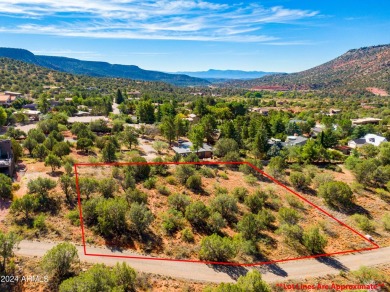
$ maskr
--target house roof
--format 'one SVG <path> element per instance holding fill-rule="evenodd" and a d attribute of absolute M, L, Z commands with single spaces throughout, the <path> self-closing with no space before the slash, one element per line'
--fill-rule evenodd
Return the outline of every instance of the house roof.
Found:
<path fill-rule="evenodd" d="M 366 143 L 366 140 L 363 138 L 359 138 L 357 139 L 353 139 L 352 141 L 359 145 L 362 145 Z"/>
<path fill-rule="evenodd" d="M 86 116 L 84 117 L 69 117 L 68 120 L 69 123 L 81 122 L 82 123 L 89 123 L 98 120 L 103 119 L 104 121 L 108 121 L 108 118 L 104 116 Z"/>
<path fill-rule="evenodd" d="M 10 96 L 9 95 L 1 94 L 0 95 L 0 102 L 8 102 L 6 101 L 10 100 Z"/>
<path fill-rule="evenodd" d="M 300 144 L 307 141 L 309 139 L 301 136 L 288 136 L 284 144 L 284 145 L 289 146 L 293 146 L 299 144 Z"/>
<path fill-rule="evenodd" d="M 193 143 L 191 142 L 183 142 L 185 143 L 181 143 L 180 146 L 176 147 L 172 147 L 172 148 L 176 153 L 181 154 L 189 154 L 196 151 L 193 151 L 192 149 Z M 209 152 L 213 151 L 213 147 L 206 143 L 205 144 L 204 142 L 202 147 L 198 149 L 198 152 Z"/>

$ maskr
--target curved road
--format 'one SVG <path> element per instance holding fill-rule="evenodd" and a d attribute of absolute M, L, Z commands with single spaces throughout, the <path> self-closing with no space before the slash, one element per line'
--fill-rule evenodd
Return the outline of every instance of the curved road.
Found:
<path fill-rule="evenodd" d="M 307 277 L 317 277 L 329 274 L 337 274 L 342 270 L 346 271 L 358 269 L 361 265 L 370 266 L 390 263 L 390 247 L 386 247 L 370 251 L 325 258 L 302 260 L 281 263 L 276 265 L 266 265 L 255 268 L 263 272 L 263 277 L 266 281 L 273 282 L 277 282 L 294 279 L 303 279 Z M 126 262 L 137 270 L 143 272 L 163 275 L 195 281 L 201 281 L 218 283 L 223 282 L 233 282 L 241 275 L 245 274 L 251 268 L 226 266 L 213 266 L 197 263 L 176 262 L 156 260 L 127 259 L 98 256 L 88 256 L 84 255 L 83 246 L 76 246 L 79 252 L 80 260 L 90 263 L 103 263 L 107 265 L 114 265 L 118 262 Z M 19 255 L 41 257 L 50 249 L 58 243 L 54 243 L 22 240 L 19 245 L 19 249 L 14 252 Z M 134 253 L 126 252 L 113 251 L 107 248 L 87 247 L 88 253 L 99 254 L 107 254 L 116 256 L 125 255 L 135 255 Z"/>

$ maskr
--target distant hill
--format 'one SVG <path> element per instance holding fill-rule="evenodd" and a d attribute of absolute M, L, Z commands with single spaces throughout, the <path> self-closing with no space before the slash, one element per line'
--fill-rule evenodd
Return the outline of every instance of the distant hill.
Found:
<path fill-rule="evenodd" d="M 232 70 L 223 70 L 209 69 L 208 71 L 186 72 L 176 72 L 172 74 L 183 74 L 194 77 L 205 79 L 210 81 L 235 79 L 244 80 L 259 78 L 266 75 L 277 74 L 277 72 L 250 71 Z"/>
<path fill-rule="evenodd" d="M 311 89 L 342 90 L 352 91 L 361 90 L 368 90 L 373 92 L 372 88 L 385 91 L 390 92 L 390 44 L 383 45 L 354 49 L 347 52 L 339 57 L 321 65 L 305 71 L 289 74 L 279 74 L 267 76 L 257 79 L 246 81 L 237 81 L 229 82 L 228 85 L 250 88 L 262 88 L 276 86 L 291 89 Z"/>
<path fill-rule="evenodd" d="M 192 77 L 182 74 L 171 74 L 155 71 L 144 70 L 134 65 L 118 65 L 105 62 L 87 61 L 64 57 L 45 56 L 35 55 L 28 50 L 9 48 L 0 48 L 0 57 L 5 57 L 33 64 L 55 70 L 75 74 L 80 74 L 95 77 L 129 78 L 130 79 L 148 81 L 159 81 L 173 84 L 179 86 L 204 86 L 210 84 L 208 81 L 198 78 Z"/>

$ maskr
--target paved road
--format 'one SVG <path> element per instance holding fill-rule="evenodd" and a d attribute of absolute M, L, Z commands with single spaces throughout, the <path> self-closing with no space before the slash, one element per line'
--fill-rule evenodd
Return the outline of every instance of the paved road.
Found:
<path fill-rule="evenodd" d="M 390 263 L 390 247 L 387 247 L 365 252 L 345 255 L 330 258 L 303 260 L 281 263 L 277 265 L 267 265 L 256 268 L 263 272 L 263 278 L 267 281 L 272 282 L 276 282 L 294 279 L 303 279 L 307 277 L 314 277 L 323 276 L 329 274 L 337 274 L 342 270 L 346 271 L 358 269 L 361 265 L 376 265 Z M 241 275 L 246 273 L 249 269 L 242 267 L 236 267 L 222 266 L 212 267 L 207 265 L 196 263 L 189 263 L 153 260 L 128 259 L 96 256 L 86 256 L 84 255 L 82 246 L 77 246 L 81 260 L 90 263 L 103 263 L 107 265 L 114 265 L 118 262 L 126 262 L 138 271 L 157 274 L 190 280 L 210 282 L 218 283 L 223 282 L 232 282 Z M 46 251 L 53 247 L 55 243 L 28 241 L 22 241 L 16 253 L 20 255 L 42 257 Z M 87 253 L 93 254 L 128 255 L 135 255 L 129 252 L 124 252 L 112 251 L 106 248 L 87 247 Z"/>

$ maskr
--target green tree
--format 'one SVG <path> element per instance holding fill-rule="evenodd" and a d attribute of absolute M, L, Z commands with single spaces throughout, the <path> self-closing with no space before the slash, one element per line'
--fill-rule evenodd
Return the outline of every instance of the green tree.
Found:
<path fill-rule="evenodd" d="M 10 199 L 12 196 L 12 179 L 4 174 L 0 173 L 0 198 L 5 199 Z"/>
<path fill-rule="evenodd" d="M 214 142 L 214 137 L 213 139 L 214 133 L 214 132 L 217 126 L 217 122 L 214 116 L 215 115 L 209 114 L 206 115 L 201 118 L 200 123 L 203 126 L 204 132 L 205 137 L 208 143 L 210 143 Z"/>
<path fill-rule="evenodd" d="M 227 153 L 232 152 L 238 152 L 239 148 L 239 146 L 237 142 L 233 139 L 229 138 L 223 138 L 219 140 L 218 140 L 214 148 L 214 155 L 218 156 L 219 157 L 224 157 Z"/>
<path fill-rule="evenodd" d="M 83 177 L 79 179 L 79 187 L 80 195 L 82 196 L 86 196 L 87 200 L 89 200 L 90 195 L 98 191 L 99 182 L 96 180 L 92 178 L 88 177 Z"/>
<path fill-rule="evenodd" d="M 66 201 L 70 204 L 72 204 L 73 200 L 73 196 L 72 196 L 74 192 L 73 191 L 75 188 L 75 181 L 68 175 L 64 174 L 59 178 L 59 182 L 60 186 L 64 193 L 66 198 Z"/>
<path fill-rule="evenodd" d="M 52 170 L 52 173 L 56 172 L 55 171 L 55 169 L 60 168 L 62 164 L 60 158 L 54 154 L 50 153 L 45 159 L 45 166 L 50 166 Z"/>
<path fill-rule="evenodd" d="M 43 94 L 39 97 L 38 102 L 38 108 L 41 112 L 45 114 L 49 111 L 50 107 L 50 102 L 47 97 L 46 94 Z"/>
<path fill-rule="evenodd" d="M 138 145 L 138 134 L 135 128 L 128 126 L 127 126 L 122 133 L 122 140 L 129 148 L 130 150 L 134 145 Z"/>
<path fill-rule="evenodd" d="M 198 124 L 199 125 L 194 125 L 191 129 L 189 134 L 189 138 L 191 141 L 193 145 L 193 149 L 197 152 L 203 146 L 205 134 L 202 125 Z"/>
<path fill-rule="evenodd" d="M 129 220 L 130 218 L 132 228 L 139 234 L 141 234 L 145 233 L 149 226 L 153 221 L 154 217 L 152 213 L 145 205 L 141 205 L 135 202 L 131 204 L 128 214 Z"/>
<path fill-rule="evenodd" d="M 72 270 L 72 269 L 79 261 L 78 253 L 76 248 L 73 244 L 66 242 L 57 245 L 51 249 L 47 252 L 42 259 L 41 263 L 44 270 L 60 279 L 64 279 Z"/>
<path fill-rule="evenodd" d="M 30 137 L 27 137 L 23 143 L 23 147 L 27 149 L 28 150 L 30 155 L 32 155 L 32 152 L 33 150 L 38 144 L 36 140 Z"/>
<path fill-rule="evenodd" d="M 111 141 L 107 141 L 102 151 L 102 158 L 104 162 L 109 162 L 109 163 L 113 162 L 117 159 L 116 154 L 116 149 L 115 144 Z"/>
<path fill-rule="evenodd" d="M 338 181 L 332 181 L 324 184 L 319 187 L 318 191 L 318 195 L 323 198 L 326 203 L 330 206 L 334 208 L 342 209 L 347 208 L 353 204 L 354 198 L 353 193 L 350 187 L 346 183 Z"/>
<path fill-rule="evenodd" d="M 93 141 L 91 139 L 87 138 L 81 138 L 77 140 L 77 144 L 76 149 L 81 150 L 87 153 L 88 153 L 91 148 L 93 145 Z"/>
<path fill-rule="evenodd" d="M 3 107 L 0 107 L 0 126 L 4 126 L 7 120 L 7 114 Z"/>
<path fill-rule="evenodd" d="M 14 212 L 20 212 L 24 214 L 27 223 L 30 219 L 30 214 L 38 207 L 39 203 L 37 199 L 34 195 L 28 194 L 27 194 L 20 198 L 19 198 L 12 202 L 11 206 L 11 210 Z"/>
<path fill-rule="evenodd" d="M 12 149 L 15 163 L 16 163 L 20 160 L 18 159 L 23 156 L 23 149 L 19 142 L 17 141 L 13 138 L 11 138 Z"/>
<path fill-rule="evenodd" d="M 70 147 L 69 147 L 68 143 L 64 142 L 59 142 L 54 145 L 52 150 L 54 155 L 55 155 L 61 158 L 66 155 L 68 155 L 71 151 Z"/>
<path fill-rule="evenodd" d="M 146 159 L 144 157 L 136 156 L 131 159 L 131 162 L 135 164 L 130 166 L 129 165 L 128 171 L 130 171 L 133 175 L 136 181 L 142 181 L 150 177 L 151 168 L 149 164 L 148 166 Z"/>
<path fill-rule="evenodd" d="M 4 233 L 0 230 L 0 255 L 2 259 L 1 266 L 1 272 L 4 274 L 6 271 L 7 260 L 14 255 L 14 248 L 16 248 L 20 241 L 20 239 L 16 234 L 12 232 Z"/>
<path fill-rule="evenodd" d="M 175 118 L 172 116 L 165 116 L 162 118 L 162 122 L 160 126 L 161 131 L 165 138 L 168 140 L 170 146 L 172 143 L 172 141 L 175 137 L 177 132 L 176 131 Z"/>
<path fill-rule="evenodd" d="M 327 241 L 325 237 L 321 234 L 319 228 L 317 227 L 312 227 L 303 233 L 303 245 L 309 250 L 311 254 L 319 254 L 324 253 L 324 249 L 327 243 Z"/>
<path fill-rule="evenodd" d="M 117 104 L 120 104 L 124 102 L 124 98 L 120 89 L 118 89 L 117 92 L 115 100 Z"/>
<path fill-rule="evenodd" d="M 200 245 L 200 249 L 199 253 L 200 259 L 209 261 L 224 262 L 228 261 L 235 257 L 237 253 L 236 247 L 231 239 L 227 237 L 222 237 L 216 234 L 212 234 L 214 235 L 208 236 L 203 238 Z"/>
<path fill-rule="evenodd" d="M 36 179 L 30 180 L 27 185 L 28 191 L 30 193 L 36 194 L 39 195 L 46 196 L 50 190 L 52 190 L 56 185 L 56 181 L 53 180 L 48 178 L 39 177 Z"/>
<path fill-rule="evenodd" d="M 35 158 L 38 158 L 41 162 L 48 154 L 48 149 L 42 144 L 37 144 L 32 152 L 32 156 Z"/>
<path fill-rule="evenodd" d="M 155 109 L 154 105 L 152 104 L 150 100 L 145 100 L 147 101 L 139 101 L 136 108 L 137 118 L 139 122 L 149 124 L 153 124 L 155 121 L 155 117 L 154 113 Z"/>

